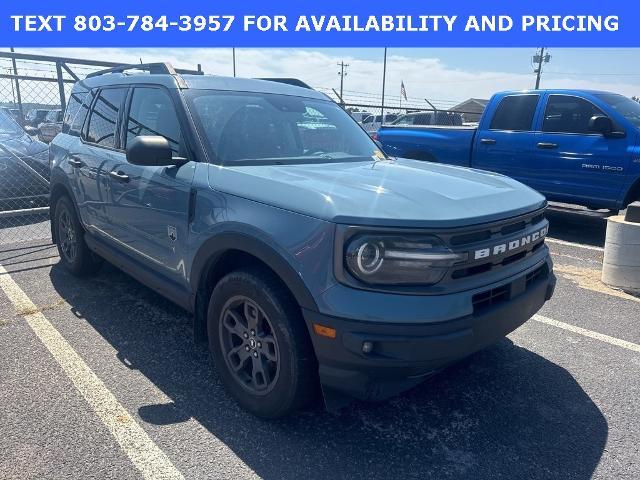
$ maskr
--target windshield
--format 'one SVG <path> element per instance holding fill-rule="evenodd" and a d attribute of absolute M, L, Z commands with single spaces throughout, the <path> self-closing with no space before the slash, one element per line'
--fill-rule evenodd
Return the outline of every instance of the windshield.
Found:
<path fill-rule="evenodd" d="M 0 135 L 10 135 L 14 136 L 17 135 L 21 135 L 23 132 L 20 126 L 3 111 L 0 111 Z"/>
<path fill-rule="evenodd" d="M 598 94 L 597 96 L 629 121 L 635 126 L 640 128 L 640 103 L 636 102 L 625 96 L 617 94 Z"/>
<path fill-rule="evenodd" d="M 191 90 L 186 93 L 191 110 L 195 113 L 215 161 L 223 164 L 270 163 L 325 163 L 339 161 L 358 161 L 385 158 L 374 142 L 343 109 L 333 102 L 292 96 L 247 92 L 238 93 L 201 90 L 197 91 Z"/>

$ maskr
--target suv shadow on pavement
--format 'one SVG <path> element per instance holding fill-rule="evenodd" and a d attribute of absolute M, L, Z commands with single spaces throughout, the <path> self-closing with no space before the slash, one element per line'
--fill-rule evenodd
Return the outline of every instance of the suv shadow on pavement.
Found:
<path fill-rule="evenodd" d="M 182 310 L 109 265 L 96 276 L 82 281 L 72 276 L 59 264 L 51 269 L 51 279 L 58 294 L 72 306 L 74 315 L 90 324 L 117 352 L 118 359 L 127 367 L 139 371 L 171 399 L 172 403 L 146 405 L 139 408 L 140 424 L 171 425 L 194 418 L 260 476 L 269 479 L 300 478 L 552 478 L 591 479 L 607 440 L 608 426 L 604 416 L 568 371 L 507 339 L 459 363 L 402 396 L 380 404 L 354 404 L 335 417 L 319 406 L 278 421 L 263 421 L 240 409 L 210 368 L 208 352 L 204 346 L 194 346 L 190 319 Z M 205 445 L 190 444 L 184 431 L 172 429 L 172 441 L 180 442 L 189 464 L 198 464 L 200 455 L 210 466 L 212 451 Z M 117 397 L 119 387 L 107 379 Z M 92 359 L 83 353 L 89 365 Z"/>

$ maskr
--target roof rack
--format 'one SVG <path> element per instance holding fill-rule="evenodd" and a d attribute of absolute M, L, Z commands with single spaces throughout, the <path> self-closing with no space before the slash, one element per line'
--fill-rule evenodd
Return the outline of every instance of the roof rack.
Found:
<path fill-rule="evenodd" d="M 298 79 L 294 78 L 258 78 L 258 80 L 270 81 L 275 82 L 291 85 L 313 90 L 313 88 L 304 82 Z"/>
<path fill-rule="evenodd" d="M 138 70 L 147 71 L 151 74 L 166 74 L 170 75 L 183 74 L 204 75 L 204 71 L 200 70 L 175 69 L 170 63 L 162 62 L 157 63 L 139 64 L 125 64 L 115 67 L 90 73 L 85 78 L 91 78 L 107 74 L 116 73 L 123 73 L 128 70 Z"/>

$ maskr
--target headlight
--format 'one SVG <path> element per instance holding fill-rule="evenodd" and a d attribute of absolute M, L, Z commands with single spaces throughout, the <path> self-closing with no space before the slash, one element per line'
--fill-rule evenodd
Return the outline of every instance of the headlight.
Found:
<path fill-rule="evenodd" d="M 434 284 L 440 281 L 451 266 L 466 259 L 466 253 L 461 254 L 452 252 L 436 237 L 430 236 L 395 235 L 382 234 L 355 235 L 349 242 L 344 251 L 346 266 L 349 272 L 360 281 L 370 284 L 383 285 L 427 285 Z"/>

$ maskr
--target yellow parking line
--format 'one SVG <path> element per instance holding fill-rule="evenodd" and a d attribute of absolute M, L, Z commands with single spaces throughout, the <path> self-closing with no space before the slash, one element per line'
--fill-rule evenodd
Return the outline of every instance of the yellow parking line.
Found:
<path fill-rule="evenodd" d="M 581 335 L 601 341 L 623 348 L 640 353 L 640 345 L 613 337 L 600 333 L 562 322 L 536 314 L 531 318 L 534 320 Z"/>
<path fill-rule="evenodd" d="M 76 352 L 11 277 L 7 271 L 0 264 L 0 287 L 13 304 L 18 314 L 22 316 L 62 369 L 110 432 L 138 470 L 148 479 L 182 479 L 183 475 L 177 469 L 166 455 L 150 438 L 147 434 Z"/>

